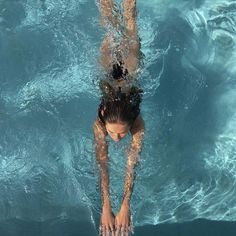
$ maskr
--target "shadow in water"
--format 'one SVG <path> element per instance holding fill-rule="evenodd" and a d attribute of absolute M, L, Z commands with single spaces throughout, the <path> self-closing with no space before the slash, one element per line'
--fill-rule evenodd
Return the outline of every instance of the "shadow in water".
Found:
<path fill-rule="evenodd" d="M 163 224 L 156 226 L 148 226 L 136 227 L 135 232 L 135 236 L 144 236 L 149 235 L 156 236 L 190 236 L 188 235 L 195 236 L 223 236 L 225 235 L 230 236 L 234 236 L 236 231 L 236 222 L 214 221 L 205 220 L 201 219 L 199 219 L 192 222 L 188 222 L 179 224 Z"/>
<path fill-rule="evenodd" d="M 91 222 L 81 222 L 69 220 L 50 220 L 42 222 L 37 222 L 18 220 L 14 219 L 12 220 L 2 221 L 0 225 L 0 235 L 5 236 L 18 236 L 22 235 L 27 236 L 63 236 L 90 236 L 97 235 L 96 230 Z"/>
<path fill-rule="evenodd" d="M 27 236 L 70 236 L 96 236 L 98 235 L 92 224 L 88 222 L 78 222 L 69 220 L 65 220 L 61 221 L 53 220 L 42 222 L 34 222 L 18 220 L 9 220 L 7 221 L 2 221 L 0 225 L 0 235 L 5 236 L 18 236 L 22 235 Z M 199 236 L 235 236 L 236 228 L 236 222 L 215 221 L 211 221 L 202 219 L 199 219 L 192 222 L 169 224 L 161 224 L 156 226 L 152 225 L 148 225 L 139 227 L 135 227 L 135 231 L 134 236 Z"/>
<path fill-rule="evenodd" d="M 200 156 L 203 150 L 210 150 L 214 143 L 218 133 L 222 130 L 223 121 L 219 128 L 219 117 L 216 116 L 216 101 L 219 96 L 219 92 L 217 88 L 223 81 L 223 73 L 212 72 L 207 68 L 208 64 L 198 65 L 199 61 L 196 60 L 196 64 L 185 57 L 192 49 L 195 54 L 197 50 L 201 55 L 210 41 L 207 35 L 206 28 L 202 27 L 202 31 L 198 36 L 194 33 L 192 28 L 177 10 L 170 10 L 166 17 L 165 22 L 158 22 L 158 32 L 154 48 L 166 49 L 170 44 L 170 49 L 165 57 L 165 68 L 162 76 L 160 80 L 160 85 L 152 100 L 158 107 L 161 118 L 161 122 L 158 126 L 161 135 L 159 141 L 167 144 L 166 157 L 162 160 L 165 162 L 173 162 L 173 156 L 175 156 L 175 165 L 180 162 L 178 166 L 181 166 L 181 171 L 195 173 L 201 178 L 204 171 L 203 163 Z M 148 69 L 153 72 L 158 65 L 154 64 Z M 209 44 L 209 52 L 212 47 Z"/>

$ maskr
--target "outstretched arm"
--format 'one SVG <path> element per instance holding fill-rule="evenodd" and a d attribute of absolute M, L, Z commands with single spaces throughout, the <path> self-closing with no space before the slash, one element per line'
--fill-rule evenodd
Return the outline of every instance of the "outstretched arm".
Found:
<path fill-rule="evenodd" d="M 102 213 L 101 217 L 100 228 L 102 232 L 102 235 L 106 235 L 107 232 L 116 230 L 115 229 L 115 225 L 114 216 L 111 209 L 111 206 L 109 194 L 109 183 L 108 162 L 108 156 L 107 143 L 106 143 L 104 131 L 102 130 L 101 126 L 97 120 L 94 123 L 94 134 L 95 142 L 96 156 L 97 162 L 99 166 L 100 172 L 100 185 L 101 189 L 102 207 Z"/>
<path fill-rule="evenodd" d="M 132 136 L 132 140 L 130 149 L 128 153 L 127 166 L 127 172 L 125 181 L 124 190 L 123 204 L 129 205 L 129 202 L 131 197 L 133 185 L 134 175 L 134 169 L 138 163 L 139 155 L 141 151 L 143 138 L 144 134 L 144 122 L 140 115 L 136 121 L 131 131 Z"/>
<path fill-rule="evenodd" d="M 129 231 L 130 223 L 130 200 L 133 188 L 135 176 L 135 168 L 138 163 L 139 153 L 140 155 L 141 150 L 144 133 L 144 122 L 140 115 L 136 120 L 134 125 L 131 131 L 132 135 L 132 140 L 130 149 L 128 153 L 127 166 L 127 170 L 125 179 L 124 190 L 124 194 L 122 204 L 120 210 L 120 211 L 116 217 L 116 224 L 117 230 L 125 231 Z"/>

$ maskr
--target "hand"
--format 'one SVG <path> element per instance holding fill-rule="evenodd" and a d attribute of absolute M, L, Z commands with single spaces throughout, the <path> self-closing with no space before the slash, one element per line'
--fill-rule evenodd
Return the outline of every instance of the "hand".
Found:
<path fill-rule="evenodd" d="M 115 220 L 116 232 L 115 236 L 120 236 L 118 235 L 124 236 L 128 236 L 131 231 L 132 233 L 131 224 L 130 213 L 129 206 L 127 205 L 122 205 L 122 206 L 118 214 L 116 215 Z"/>
<path fill-rule="evenodd" d="M 111 210 L 112 209 L 108 208 L 104 207 L 102 213 L 100 223 L 100 231 L 99 235 L 106 236 L 110 236 L 108 235 L 115 236 L 115 219 L 114 215 Z"/>

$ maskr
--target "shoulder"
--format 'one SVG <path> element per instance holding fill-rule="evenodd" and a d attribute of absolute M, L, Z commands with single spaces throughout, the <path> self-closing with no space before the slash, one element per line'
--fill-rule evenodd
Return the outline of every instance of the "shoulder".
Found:
<path fill-rule="evenodd" d="M 136 134 L 138 132 L 144 132 L 145 126 L 144 120 L 143 120 L 141 115 L 137 115 L 139 116 L 135 119 L 133 126 L 131 127 L 131 131 L 130 129 L 132 135 Z"/>
<path fill-rule="evenodd" d="M 100 120 L 99 118 L 96 118 L 95 122 L 94 120 L 93 128 L 95 136 L 97 135 L 101 136 L 102 135 L 106 136 L 107 134 L 106 129 L 104 125 Z"/>

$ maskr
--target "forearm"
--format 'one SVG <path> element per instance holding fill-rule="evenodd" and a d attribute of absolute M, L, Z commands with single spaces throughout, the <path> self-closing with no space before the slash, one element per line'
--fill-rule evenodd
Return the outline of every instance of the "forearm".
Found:
<path fill-rule="evenodd" d="M 106 206 L 107 210 L 110 205 L 109 192 L 109 181 L 108 162 L 108 149 L 106 139 L 106 135 L 103 131 L 103 128 L 100 123 L 99 120 L 95 120 L 93 128 L 94 132 L 94 140 L 96 155 L 96 161 L 98 165 L 100 174 L 100 187 L 101 197 L 103 208 Z"/>
<path fill-rule="evenodd" d="M 124 184 L 124 192 L 122 204 L 123 205 L 129 206 L 132 193 L 134 184 L 135 176 L 135 168 L 136 164 L 134 164 L 130 165 L 128 161 L 127 167 L 127 171 Z"/>
<path fill-rule="evenodd" d="M 127 171 L 125 179 L 124 187 L 124 191 L 123 204 L 129 205 L 130 200 L 132 193 L 135 177 L 135 168 L 137 165 L 139 161 L 139 157 L 141 152 L 142 145 L 144 134 L 144 123 L 142 119 L 140 119 L 140 121 L 139 125 L 137 129 L 133 129 L 131 133 L 133 135 L 131 144 L 130 148 L 128 152 L 127 167 Z"/>
<path fill-rule="evenodd" d="M 98 162 L 100 171 L 100 187 L 102 203 L 102 206 L 106 208 L 111 206 L 110 202 L 109 191 L 109 181 L 108 164 L 106 160 L 104 161 L 100 161 Z"/>
<path fill-rule="evenodd" d="M 133 144 L 132 142 L 130 150 L 128 154 L 127 164 L 127 168 L 125 180 L 124 185 L 124 193 L 122 205 L 127 205 L 129 206 L 130 201 L 133 189 L 135 177 L 135 168 L 138 163 L 138 160 L 140 149 L 134 146 L 134 142 Z"/>

